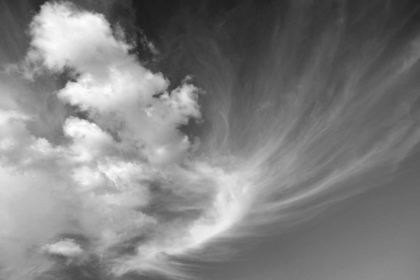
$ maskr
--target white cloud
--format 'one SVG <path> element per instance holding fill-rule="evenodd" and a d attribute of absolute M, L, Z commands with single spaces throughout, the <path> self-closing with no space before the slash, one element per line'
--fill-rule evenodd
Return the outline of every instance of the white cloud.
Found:
<path fill-rule="evenodd" d="M 153 73 L 144 67 L 128 52 L 131 47 L 125 42 L 114 37 L 111 27 L 102 15 L 83 11 L 67 3 L 46 3 L 34 18 L 30 28 L 31 46 L 26 58 L 27 69 L 35 79 L 41 75 L 68 72 L 72 79 L 56 94 L 60 100 L 88 113 L 87 119 L 70 116 L 62 124 L 61 133 L 66 137 L 56 143 L 34 136 L 28 127 L 37 116 L 24 114 L 24 106 L 14 111 L 0 111 L 2 161 L 6 165 L 2 170 L 1 204 L 2 222 L 0 249 L 3 251 L 1 265 L 8 267 L 11 275 L 21 275 L 17 272 L 27 262 L 37 266 L 37 273 L 25 272 L 27 280 L 53 267 L 54 263 L 48 255 L 59 255 L 77 259 L 86 254 L 95 254 L 116 265 L 108 268 L 113 272 L 148 271 L 176 275 L 176 269 L 165 255 L 182 253 L 192 241 L 188 228 L 194 220 L 184 213 L 193 210 L 199 213 L 204 211 L 200 203 L 211 204 L 212 193 L 218 190 L 209 183 L 195 185 L 195 181 L 211 180 L 209 175 L 184 170 L 175 166 L 189 154 L 190 142 L 178 129 L 192 118 L 201 118 L 197 98 L 197 88 L 186 82 L 171 92 L 166 92 L 170 82 L 160 73 Z M 136 252 L 134 256 L 114 253 L 118 248 L 144 234 L 145 241 L 131 245 Z M 71 238 L 56 239 L 68 233 L 81 235 L 95 241 L 86 248 Z M 35 264 L 33 258 L 41 259 L 41 264 Z M 180 212 L 170 217 L 171 210 Z"/>
<path fill-rule="evenodd" d="M 164 162 L 177 159 L 188 149 L 190 144 L 187 138 L 178 131 L 178 126 L 186 124 L 189 118 L 200 118 L 196 95 L 197 89 L 192 85 L 184 84 L 170 94 L 166 92 L 169 82 L 159 73 L 153 73 L 138 63 L 134 57 L 127 53 L 130 48 L 128 44 L 113 37 L 110 25 L 101 15 L 80 11 L 68 4 L 53 3 L 44 5 L 39 14 L 35 17 L 31 27 L 31 50 L 28 54 L 28 60 L 36 63 L 40 63 L 49 70 L 59 72 L 69 68 L 76 72 L 76 81 L 68 83 L 58 94 L 64 101 L 77 106 L 83 110 L 88 111 L 93 119 L 120 136 L 122 140 L 135 141 L 142 147 L 144 155 L 154 162 Z M 114 120 L 110 122 L 104 122 L 102 118 Z"/>
<path fill-rule="evenodd" d="M 77 244 L 72 240 L 70 239 L 64 239 L 59 241 L 52 244 L 48 244 L 43 247 L 48 253 L 55 255 L 60 255 L 68 257 L 77 257 L 83 254 L 84 250 Z"/>

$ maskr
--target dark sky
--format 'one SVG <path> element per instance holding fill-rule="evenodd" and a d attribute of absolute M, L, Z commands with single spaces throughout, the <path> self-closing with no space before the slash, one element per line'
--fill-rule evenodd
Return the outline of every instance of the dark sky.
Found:
<path fill-rule="evenodd" d="M 231 261 L 224 261 L 218 264 L 204 263 L 196 269 L 197 279 L 216 280 L 349 280 L 359 279 L 380 280 L 413 280 L 420 279 L 420 226 L 419 222 L 420 208 L 420 178 L 417 171 L 420 166 L 420 156 L 413 156 L 396 173 L 393 181 L 350 200 L 329 210 L 324 215 L 297 229 L 262 240 L 261 244 L 244 252 Z M 159 34 L 167 25 L 171 16 L 176 16 L 177 9 L 181 10 L 186 8 L 200 10 L 200 5 L 195 1 L 171 1 L 170 6 L 164 1 L 138 1 L 136 5 L 139 25 L 145 26 L 146 33 L 159 40 Z M 416 1 L 408 1 L 397 6 L 402 10 L 395 15 L 396 23 L 403 18 L 404 24 L 403 30 L 394 43 L 398 44 L 398 40 L 404 41 L 403 37 L 418 29 L 418 7 Z M 233 8 L 235 1 L 211 1 L 203 12 L 212 19 L 219 13 L 225 13 Z M 354 1 L 358 5 L 368 5 L 366 1 Z"/>
<path fill-rule="evenodd" d="M 217 264 L 205 263 L 196 270 L 197 279 L 216 280 L 351 280 L 359 279 L 380 280 L 413 280 L 420 279 L 420 226 L 419 222 L 420 208 L 420 179 L 418 171 L 420 164 L 420 156 L 413 156 L 396 173 L 393 181 L 350 200 L 329 210 L 324 215 L 297 229 L 262 240 L 261 244 L 238 255 L 236 259 Z M 196 1 L 171 1 L 171 5 L 165 5 L 165 1 L 139 1 L 136 5 L 138 12 L 138 21 L 152 37 L 157 38 L 171 17 L 177 14 L 173 11 L 187 7 L 199 10 L 200 6 Z M 418 28 L 419 16 L 417 1 L 406 1 L 405 5 L 400 1 L 400 13 L 395 13 L 396 23 L 403 18 L 404 24 L 403 30 L 394 43 L 398 44 L 398 40 L 404 41 L 404 37 Z M 211 18 L 220 13 L 225 13 L 233 8 L 235 1 L 212 1 L 203 11 Z M 366 1 L 354 1 L 358 5 L 368 5 Z M 143 14 L 146 20 L 141 19 Z"/>

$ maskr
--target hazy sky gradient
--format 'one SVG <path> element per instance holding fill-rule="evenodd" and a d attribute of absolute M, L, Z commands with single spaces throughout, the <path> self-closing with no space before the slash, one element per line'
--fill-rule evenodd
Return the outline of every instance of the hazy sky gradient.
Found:
<path fill-rule="evenodd" d="M 420 207 L 420 176 L 418 170 L 420 166 L 420 159 L 417 155 L 403 166 L 408 170 L 399 173 L 394 181 L 381 188 L 372 190 L 327 212 L 324 217 L 320 217 L 298 230 L 270 238 L 257 247 L 243 255 L 239 256 L 239 260 L 219 265 L 211 266 L 203 273 L 206 280 L 228 280 L 232 279 L 255 280 L 353 280 L 357 279 L 370 280 L 417 280 L 420 276 L 420 225 L 419 221 Z"/>

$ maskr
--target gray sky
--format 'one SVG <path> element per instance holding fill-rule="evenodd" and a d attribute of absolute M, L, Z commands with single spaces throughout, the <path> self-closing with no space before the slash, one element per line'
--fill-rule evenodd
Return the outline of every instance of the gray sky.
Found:
<path fill-rule="evenodd" d="M 206 270 L 204 280 L 227 280 L 232 279 L 255 280 L 352 280 L 357 279 L 380 280 L 417 280 L 420 276 L 420 225 L 419 221 L 420 207 L 420 176 L 418 171 L 420 160 L 419 156 L 415 156 L 403 166 L 404 171 L 398 172 L 394 181 L 386 185 L 356 197 L 329 211 L 322 217 L 316 219 L 299 230 L 270 238 L 253 250 L 240 256 L 239 260 L 224 264 L 215 265 Z"/>

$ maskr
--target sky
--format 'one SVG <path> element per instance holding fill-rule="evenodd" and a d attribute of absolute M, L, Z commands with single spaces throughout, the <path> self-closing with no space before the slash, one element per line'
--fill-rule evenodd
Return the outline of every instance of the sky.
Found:
<path fill-rule="evenodd" d="M 352 1 L 348 0 L 290 1 L 140 1 L 120 0 L 26 1 L 1 1 L 0 8 L 0 251 L 0 280 L 136 279 L 277 280 L 418 279 L 420 255 L 418 216 L 420 197 L 418 169 L 420 133 L 420 36 L 419 5 L 414 1 Z"/>
<path fill-rule="evenodd" d="M 410 162 L 410 171 L 403 172 L 392 182 L 380 188 L 372 190 L 337 207 L 329 210 L 327 214 L 300 228 L 267 239 L 257 246 L 226 263 L 226 262 L 198 269 L 204 275 L 203 279 L 219 280 L 230 279 L 294 279 L 334 280 L 371 279 L 417 279 L 420 274 L 418 263 L 420 256 L 420 246 L 418 240 L 420 230 L 418 220 L 420 193 L 418 187 L 419 176 L 417 170 L 419 163 L 418 159 Z"/>

